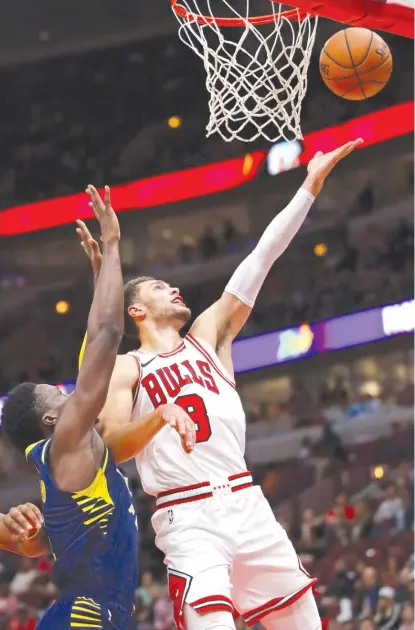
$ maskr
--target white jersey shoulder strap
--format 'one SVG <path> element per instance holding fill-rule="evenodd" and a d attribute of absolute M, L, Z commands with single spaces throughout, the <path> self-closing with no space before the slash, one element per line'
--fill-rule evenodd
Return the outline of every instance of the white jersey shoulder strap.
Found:
<path fill-rule="evenodd" d="M 138 396 L 140 389 L 143 372 L 142 362 L 140 357 L 138 351 L 134 350 L 135 351 L 127 352 L 128 356 L 132 356 L 135 360 L 137 365 L 138 373 L 137 379 L 135 384 L 132 389 L 133 403 L 133 409 L 134 409 Z"/>

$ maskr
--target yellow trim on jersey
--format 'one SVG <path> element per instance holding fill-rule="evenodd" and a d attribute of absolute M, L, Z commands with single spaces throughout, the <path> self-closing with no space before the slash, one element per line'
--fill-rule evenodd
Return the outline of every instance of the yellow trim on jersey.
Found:
<path fill-rule="evenodd" d="M 95 628 L 102 628 L 102 614 L 101 607 L 90 598 L 79 597 L 75 600 L 71 610 L 70 623 L 70 627 Z M 84 613 L 86 614 L 79 614 Z"/>
<path fill-rule="evenodd" d="M 86 332 L 82 343 L 82 345 L 79 353 L 78 362 L 78 370 L 79 370 L 82 364 L 84 358 L 85 350 L 87 342 L 87 334 Z"/>
<path fill-rule="evenodd" d="M 96 615 L 100 616 L 100 611 L 96 610 L 89 610 L 89 609 L 75 603 L 72 608 L 73 611 L 82 612 L 86 612 L 92 615 Z"/>
<path fill-rule="evenodd" d="M 49 438 L 45 443 L 43 449 L 42 448 L 41 459 L 42 463 L 46 463 L 45 462 L 46 449 L 48 445 L 51 440 L 51 438 Z"/>
<path fill-rule="evenodd" d="M 84 604 L 89 606 L 94 607 L 99 610 L 101 610 L 101 606 L 95 602 L 92 598 L 80 597 L 78 597 L 75 603 L 79 602 L 83 602 Z"/>
<path fill-rule="evenodd" d="M 109 454 L 108 448 L 105 447 L 105 455 L 104 464 L 103 462 L 102 468 L 103 472 L 105 472 L 107 467 L 108 462 Z"/>
<path fill-rule="evenodd" d="M 104 512 L 99 514 L 84 522 L 85 525 L 88 526 L 102 519 L 102 517 L 103 517 L 111 513 L 114 509 L 114 507 L 111 507 Z"/>
<path fill-rule="evenodd" d="M 47 497 L 46 490 L 46 486 L 43 480 L 40 480 L 39 484 L 40 488 L 41 499 L 43 503 L 46 503 L 46 495 Z"/>
<path fill-rule="evenodd" d="M 92 501 L 94 499 L 90 497 L 85 497 L 87 498 L 77 501 L 78 505 L 80 506 Z M 86 507 L 85 509 L 87 509 Z"/>
<path fill-rule="evenodd" d="M 71 615 L 71 619 L 79 619 L 84 620 L 94 623 L 101 621 L 98 619 L 90 619 L 92 618 L 84 615 L 72 613 Z M 74 609 L 75 608 L 71 609 L 74 610 Z"/>
<path fill-rule="evenodd" d="M 25 456 L 27 460 L 28 456 L 33 449 L 39 444 L 45 440 L 42 439 L 28 446 L 25 450 Z"/>
<path fill-rule="evenodd" d="M 88 526 L 98 521 L 101 521 L 101 528 L 104 529 L 108 526 L 108 518 L 104 519 L 115 509 L 114 503 L 109 493 L 107 481 L 105 473 L 108 462 L 109 453 L 107 448 L 105 448 L 105 454 L 103 464 L 98 470 L 96 475 L 89 487 L 81 491 L 76 492 L 71 495 L 78 505 L 90 518 L 86 518 L 83 525 Z"/>
<path fill-rule="evenodd" d="M 108 461 L 108 450 L 105 446 L 105 458 L 103 464 L 98 470 L 95 477 L 90 486 L 85 489 L 72 494 L 72 498 L 80 505 L 79 501 L 85 502 L 89 499 L 101 499 L 110 505 L 114 505 L 114 504 L 109 494 L 105 473 Z"/>

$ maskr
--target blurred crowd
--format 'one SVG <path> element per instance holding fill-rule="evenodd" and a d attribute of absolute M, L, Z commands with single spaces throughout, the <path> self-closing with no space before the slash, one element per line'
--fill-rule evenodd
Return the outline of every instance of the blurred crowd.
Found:
<path fill-rule="evenodd" d="M 180 43 L 175 35 L 113 48 L 1 69 L 2 97 L 0 104 L 0 133 L 2 148 L 0 155 L 0 208 L 81 191 L 91 181 L 98 185 L 111 184 L 242 154 L 244 148 L 237 142 L 225 143 L 219 138 L 205 139 L 205 128 L 208 117 L 208 102 L 203 65 L 194 53 Z M 375 98 L 358 103 L 342 100 L 333 96 L 321 82 L 318 66 L 319 48 L 317 44 L 310 69 L 307 95 L 302 112 L 303 132 L 321 128 L 390 105 L 413 99 L 413 76 L 407 67 L 410 56 L 410 43 L 403 38 L 390 36 L 390 43 L 394 57 L 394 72 L 387 88 Z M 180 117 L 183 121 L 180 127 L 172 128 L 167 124 L 170 116 Z"/>
<path fill-rule="evenodd" d="M 370 307 L 395 302 L 413 295 L 413 227 L 409 222 L 401 221 L 391 225 L 372 222 L 353 239 L 344 228 L 326 234 L 324 255 L 317 255 L 314 241 L 305 244 L 298 238 L 271 272 L 258 298 L 254 311 L 240 334 L 244 336 L 313 321 Z M 91 293 L 89 285 L 77 284 L 71 290 L 40 297 L 35 309 L 36 316 L 29 321 L 25 317 L 17 331 L 7 339 L 10 354 L 0 347 L 1 365 L 7 365 L 7 372 L 0 369 L 0 392 L 5 393 L 16 383 L 25 380 L 56 382 L 74 379 L 76 373 L 78 352 L 83 337 Z M 222 256 L 241 248 L 247 253 L 246 243 L 232 224 L 226 223 L 222 239 L 204 233 L 197 251 L 206 265 L 217 256 Z M 227 281 L 226 277 L 196 285 L 182 288 L 182 294 L 196 316 L 217 299 Z M 124 350 L 136 347 L 134 326 L 128 321 Z M 66 299 L 71 307 L 66 315 L 57 314 L 54 308 L 56 301 Z M 8 300 L 12 289 L 6 287 L 4 294 Z M 15 325 L 20 321 L 13 316 L 11 324 Z M 196 253 L 185 253 L 193 260 Z M 27 291 L 24 287 L 13 291 Z"/>
<path fill-rule="evenodd" d="M 315 474 L 317 454 L 310 455 L 300 463 L 288 462 L 279 466 L 269 466 L 267 472 L 254 468 L 253 473 L 274 509 L 276 517 L 288 532 L 306 569 L 318 578 L 317 599 L 321 616 L 331 619 L 329 630 L 409 630 L 413 627 L 414 603 L 413 506 L 414 479 L 413 464 L 408 460 L 397 461 L 401 454 L 397 443 L 395 463 L 376 468 L 382 472 L 373 477 L 373 469 L 351 448 L 344 459 L 321 452 L 318 459 L 325 455 L 327 465 L 325 478 L 318 480 Z M 0 630 L 32 630 L 40 612 L 52 602 L 57 594 L 51 578 L 53 560 L 49 557 L 38 560 L 20 559 L 4 552 L 0 556 Z M 141 539 L 141 577 L 136 593 L 136 615 L 137 630 L 174 630 L 173 615 L 161 555 L 155 547 L 150 519 L 155 509 L 154 499 L 142 495 L 137 481 L 133 479 L 133 487 L 139 507 Z M 287 494 L 291 507 L 291 517 L 280 513 L 284 492 L 284 478 L 295 484 Z M 406 454 L 410 456 L 413 433 L 412 429 L 404 429 L 401 438 Z M 245 625 L 240 618 L 237 622 L 237 630 L 245 630 Z M 300 512 L 296 502 L 303 496 Z M 330 485 L 322 492 L 322 483 Z M 303 467 L 309 475 L 301 475 Z M 312 499 L 313 493 L 319 497 L 317 501 Z M 333 469 L 333 462 L 341 465 Z"/>

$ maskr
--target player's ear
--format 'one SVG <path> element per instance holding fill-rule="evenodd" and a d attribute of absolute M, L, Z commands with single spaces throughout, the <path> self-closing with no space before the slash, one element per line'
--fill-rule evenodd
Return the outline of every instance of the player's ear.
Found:
<path fill-rule="evenodd" d="M 145 319 L 145 314 L 146 316 L 145 310 L 144 308 L 138 305 L 130 305 L 127 310 L 128 313 L 131 318 L 135 320 L 142 321 Z"/>
<path fill-rule="evenodd" d="M 43 414 L 42 419 L 42 423 L 46 425 L 47 426 L 53 426 L 56 422 L 57 416 L 56 412 L 52 411 L 48 411 Z"/>

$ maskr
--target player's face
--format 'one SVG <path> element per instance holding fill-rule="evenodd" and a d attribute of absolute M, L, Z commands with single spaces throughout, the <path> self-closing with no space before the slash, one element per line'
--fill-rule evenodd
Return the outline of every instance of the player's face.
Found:
<path fill-rule="evenodd" d="M 178 288 L 172 287 L 168 284 L 159 280 L 149 280 L 141 284 L 139 290 L 138 301 L 135 306 L 129 308 L 129 313 L 134 317 L 138 316 L 140 321 L 151 320 L 158 322 L 165 321 L 169 321 L 180 328 L 189 321 L 191 314 L 190 310 L 185 304 L 181 296 Z"/>
<path fill-rule="evenodd" d="M 44 413 L 43 414 L 43 423 L 52 427 L 55 423 L 60 408 L 68 396 L 62 392 L 58 387 L 45 384 L 41 384 L 36 386 L 36 395 L 39 396 Z"/>

